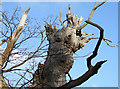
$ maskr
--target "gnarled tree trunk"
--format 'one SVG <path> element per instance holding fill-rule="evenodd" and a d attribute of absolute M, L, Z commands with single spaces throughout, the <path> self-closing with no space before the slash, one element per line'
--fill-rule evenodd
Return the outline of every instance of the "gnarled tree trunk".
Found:
<path fill-rule="evenodd" d="M 67 19 L 66 20 L 62 22 L 61 19 L 61 10 L 60 13 L 60 17 L 59 21 L 62 23 L 60 24 L 64 27 L 61 29 L 57 30 L 56 26 L 53 27 L 49 24 L 47 22 L 45 26 L 47 39 L 49 42 L 49 47 L 47 56 L 46 60 L 44 64 L 39 64 L 38 69 L 35 74 L 34 77 L 34 82 L 32 86 L 30 87 L 37 87 L 41 88 L 46 87 L 50 88 L 51 87 L 57 87 L 62 89 L 63 87 L 67 87 L 71 88 L 84 82 L 90 78 L 92 76 L 97 73 L 98 70 L 103 63 L 107 60 L 99 62 L 94 66 L 91 65 L 91 60 L 96 56 L 101 42 L 103 38 L 103 30 L 100 26 L 89 21 L 94 11 L 98 6 L 97 7 L 95 2 L 95 6 L 88 20 L 85 24 L 81 26 L 81 23 L 83 19 L 82 16 L 79 18 L 78 19 L 77 15 L 71 15 L 70 4 L 68 10 L 68 14 L 66 14 Z M 67 83 L 66 79 L 66 75 L 70 70 L 71 69 L 74 62 L 74 58 L 72 57 L 75 52 L 85 46 L 88 41 L 95 38 L 86 38 L 86 37 L 94 34 L 90 33 L 92 34 L 88 34 L 82 31 L 81 29 L 87 25 L 87 23 L 88 23 L 96 27 L 100 30 L 100 35 L 99 40 L 93 53 L 87 60 L 88 71 L 81 77 L 79 79 L 78 77 L 79 83 L 75 82 L 77 81 L 71 80 L 71 81 Z M 99 6 L 103 4 L 103 3 L 99 5 Z M 67 22 L 67 26 L 66 24 Z M 71 84 L 72 83 L 74 84 Z"/>

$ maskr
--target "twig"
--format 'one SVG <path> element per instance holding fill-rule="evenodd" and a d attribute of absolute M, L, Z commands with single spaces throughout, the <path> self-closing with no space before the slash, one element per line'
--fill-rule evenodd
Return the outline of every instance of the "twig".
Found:
<path fill-rule="evenodd" d="M 7 80 L 7 84 L 8 84 L 11 89 L 12 87 L 10 83 L 10 80 L 3 76 L 3 78 Z"/>
<path fill-rule="evenodd" d="M 118 42 L 117 44 L 113 46 L 108 43 L 107 41 L 108 41 L 112 43 L 112 41 L 104 37 L 103 36 L 103 40 L 107 43 L 107 45 L 111 47 L 115 47 L 118 46 Z M 89 37 L 87 41 L 85 42 L 87 43 L 92 39 L 99 39 L 101 37 Z"/>
<path fill-rule="evenodd" d="M 13 72 L 16 74 L 20 76 L 26 80 L 29 81 L 29 80 L 22 75 L 16 72 Z"/>
<path fill-rule="evenodd" d="M 107 45 L 111 47 L 115 47 L 118 46 L 118 42 L 117 44 L 113 46 L 109 44 L 106 40 L 104 40 L 107 44 Z"/>
<path fill-rule="evenodd" d="M 61 9 L 60 11 L 60 19 L 59 20 L 63 27 L 64 29 L 64 24 L 61 20 Z"/>
<path fill-rule="evenodd" d="M 22 85 L 19 89 L 24 89 L 22 87 L 24 86 L 33 80 L 33 77 L 32 79 Z"/>
<path fill-rule="evenodd" d="M 10 71 L 17 71 L 15 70 L 21 71 L 25 71 L 33 75 L 35 74 L 27 70 L 21 69 L 14 69 Z"/>
<path fill-rule="evenodd" d="M 92 39 L 99 39 L 101 37 L 89 37 L 87 41 L 85 42 L 87 43 Z M 112 41 L 104 37 L 103 38 L 104 41 L 108 41 L 112 43 Z"/>
<path fill-rule="evenodd" d="M 18 84 L 22 79 L 22 78 L 27 79 L 24 77 L 26 73 L 25 72 L 24 76 L 21 75 L 15 72 L 13 72 L 19 75 L 20 76 L 22 77 L 18 80 L 18 81 L 15 86 L 15 88 Z M 29 81 L 28 78 L 27 80 Z"/>
<path fill-rule="evenodd" d="M 71 82 L 72 78 L 68 72 L 68 75 L 70 79 Z"/>
<path fill-rule="evenodd" d="M 35 54 L 41 49 L 39 49 L 46 38 L 44 38 L 41 42 L 37 49 L 33 54 L 34 55 L 32 55 L 25 60 L 21 63 L 10 68 L 6 70 L 3 70 L 3 72 L 8 72 L 12 70 L 12 69 L 20 66 L 35 56 Z"/>
<path fill-rule="evenodd" d="M 96 6 L 97 2 L 96 0 L 96 2 L 93 9 L 92 10 L 92 11 L 88 18 L 88 20 L 89 22 L 95 10 L 106 2 L 108 0 L 105 0 L 105 1 L 101 3 Z M 77 29 L 81 29 L 85 27 L 87 24 L 86 22 L 84 25 L 83 23 L 83 25 L 78 27 Z"/>
<path fill-rule="evenodd" d="M 86 37 L 92 35 L 93 35 L 95 34 L 92 33 L 88 34 L 82 37 Z"/>

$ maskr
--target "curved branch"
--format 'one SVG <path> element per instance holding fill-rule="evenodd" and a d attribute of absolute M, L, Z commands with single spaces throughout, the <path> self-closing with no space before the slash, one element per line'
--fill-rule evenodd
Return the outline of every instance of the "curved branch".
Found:
<path fill-rule="evenodd" d="M 92 59 L 97 56 L 97 53 L 100 45 L 103 38 L 103 32 L 104 32 L 103 28 L 96 24 L 91 22 L 92 21 L 84 21 L 87 23 L 92 25 L 96 27 L 100 30 L 100 37 L 94 50 L 92 55 L 91 56 L 87 58 L 87 67 L 90 69 L 92 67 L 91 62 Z"/>
<path fill-rule="evenodd" d="M 114 45 L 110 45 L 106 40 L 104 40 L 108 46 L 113 47 L 114 47 L 118 46 L 119 41 L 118 43 Z"/>
<path fill-rule="evenodd" d="M 102 65 L 102 64 L 106 62 L 106 60 L 102 61 L 101 61 L 97 63 L 96 64 L 91 70 L 89 70 L 84 74 L 80 77 L 74 80 L 72 80 L 64 85 L 60 87 L 56 88 L 59 89 L 65 89 L 63 88 L 68 89 L 69 89 L 74 87 L 80 85 L 86 81 L 95 74 L 97 74 L 97 73 L 99 69 Z"/>

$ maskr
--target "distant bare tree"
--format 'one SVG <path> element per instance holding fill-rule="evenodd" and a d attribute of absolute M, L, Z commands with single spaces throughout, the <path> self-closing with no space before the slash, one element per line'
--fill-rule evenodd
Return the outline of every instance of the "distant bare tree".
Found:
<path fill-rule="evenodd" d="M 50 23 L 45 20 L 46 25 L 45 26 L 45 30 L 41 30 L 41 23 L 34 19 L 29 17 L 27 18 L 28 13 L 30 9 L 30 8 L 24 13 L 23 14 L 21 20 L 19 17 L 20 9 L 18 8 L 15 9 L 13 14 L 11 17 L 7 16 L 8 11 L 0 12 L 2 13 L 2 17 L 0 21 L 2 23 L 1 32 L 0 30 L 1 38 L 1 44 L 0 42 L 1 47 L 5 47 L 1 50 L 0 57 L 0 87 L 3 88 L 7 87 L 7 88 L 20 86 L 20 88 L 26 87 L 26 86 L 30 88 L 32 87 L 37 88 L 45 88 L 43 87 L 50 89 L 51 87 L 55 87 L 59 89 L 63 89 L 64 87 L 68 88 L 72 88 L 81 84 L 97 73 L 102 64 L 106 62 L 108 60 L 97 62 L 94 67 L 91 63 L 92 59 L 96 57 L 98 53 L 99 47 L 103 39 L 110 47 L 116 47 L 108 44 L 107 41 L 112 42 L 112 41 L 104 37 L 104 29 L 100 26 L 97 24 L 90 21 L 91 18 L 95 10 L 106 2 L 108 0 L 105 0 L 105 1 L 97 5 L 97 1 L 96 1 L 93 9 L 85 24 L 81 25 L 81 23 L 83 19 L 83 17 L 78 18 L 77 15 L 71 15 L 71 13 L 70 4 L 68 8 L 68 12 L 66 15 L 66 20 L 62 21 L 61 20 L 61 9 L 60 12 L 60 16 L 59 20 L 62 26 L 62 30 L 58 30 L 58 29 L 55 24 L 50 24 Z M 91 56 L 87 58 L 87 63 L 88 71 L 81 76 L 74 80 L 72 80 L 70 75 L 69 72 L 73 65 L 74 59 L 73 57 L 72 57 L 74 53 L 82 48 L 92 39 L 98 39 L 98 41 L 93 52 Z M 88 24 L 95 26 L 100 32 L 100 37 L 91 37 L 87 38 L 88 36 L 95 35 L 92 33 L 88 34 L 82 31 L 82 29 Z M 13 74 L 13 73 L 19 76 L 20 76 L 18 80 L 12 82 L 15 84 L 12 84 L 10 80 L 5 76 L 3 75 L 6 73 Z M 26 41 L 27 43 L 30 39 L 32 42 L 34 38 L 38 38 L 39 40 L 37 44 L 38 44 L 38 46 L 30 47 L 32 45 L 29 45 L 29 47 L 24 46 Z M 43 65 L 40 61 L 39 64 L 34 60 L 38 57 L 39 58 L 41 57 L 46 59 Z M 66 81 L 66 74 L 68 74 L 70 78 L 69 82 Z M 20 67 L 26 64 L 30 64 L 26 68 Z M 45 57 L 44 53 L 46 53 L 46 50 L 47 51 L 47 56 Z M 34 67 L 34 66 L 38 66 L 36 71 Z M 49 42 L 47 45 L 46 39 L 46 37 Z M 25 77 L 28 73 L 30 77 Z M 53 23 L 56 21 L 56 17 L 53 22 Z M 46 30 L 46 36 L 44 33 Z M 47 46 L 48 46 L 48 52 L 47 50 Z"/>
<path fill-rule="evenodd" d="M 2 26 L 0 28 L 1 29 L 0 34 L 1 35 L 0 39 L 2 39 L 0 45 L 1 45 L 0 64 L 1 73 L 0 87 L 7 87 L 9 83 L 9 87 L 15 87 L 19 84 L 22 79 L 29 81 L 30 80 L 24 77 L 28 72 L 31 76 L 32 77 L 34 73 L 35 69 L 34 67 L 38 65 L 37 64 L 35 60 L 34 60 L 38 54 L 40 54 L 38 58 L 40 57 L 44 58 L 44 56 L 43 54 L 47 51 L 45 47 L 49 44 L 43 44 L 46 38 L 43 34 L 44 34 L 45 30 L 41 30 L 41 26 L 39 21 L 38 23 L 35 19 L 29 17 L 27 18 L 28 13 L 30 9 L 30 8 L 24 13 L 23 14 L 21 19 L 19 18 L 20 8 L 16 8 L 14 11 L 14 12 L 10 18 L 7 11 L 2 12 L 2 18 L 0 21 L 2 24 Z M 12 82 L 6 77 L 10 77 L 9 76 L 3 76 L 4 73 L 6 75 L 6 73 L 16 74 L 22 77 L 18 81 L 18 83 L 16 80 L 16 84 L 14 83 L 15 86 L 12 86 Z M 39 39 L 36 47 L 35 43 L 34 45 L 29 45 L 29 47 L 25 46 L 25 43 L 29 42 L 30 39 L 32 41 L 37 38 Z M 25 64 L 27 62 L 28 67 L 23 69 L 20 68 L 20 66 Z M 17 73 L 16 70 L 21 71 L 22 71 L 22 74 Z M 6 83 L 4 80 L 4 78 L 7 82 L 7 84 Z M 34 49 L 30 47 L 34 46 Z M 25 25 L 26 25 L 24 28 L 22 27 Z M 26 20 L 26 24 L 25 22 Z M 24 84 L 23 82 L 22 84 Z M 29 61 L 30 60 L 32 61 Z"/>

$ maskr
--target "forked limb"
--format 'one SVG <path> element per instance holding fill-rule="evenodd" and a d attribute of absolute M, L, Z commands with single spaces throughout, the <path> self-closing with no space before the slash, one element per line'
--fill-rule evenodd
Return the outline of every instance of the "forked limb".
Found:
<path fill-rule="evenodd" d="M 63 29 L 65 24 L 61 21 L 61 9 L 60 12 L 60 16 L 59 20 L 63 27 Z"/>
<path fill-rule="evenodd" d="M 87 65 L 88 69 L 91 69 L 92 67 L 91 61 L 95 56 L 96 58 L 98 50 L 103 38 L 104 33 L 104 29 L 98 25 L 90 21 L 84 21 L 87 23 L 92 25 L 96 27 L 100 30 L 100 36 L 96 46 L 94 50 L 92 55 L 91 56 L 87 58 Z"/>
<path fill-rule="evenodd" d="M 108 0 L 105 0 L 101 3 L 97 5 L 96 5 L 98 0 L 95 2 L 94 8 L 93 8 L 91 13 L 90 14 L 88 18 L 88 20 L 89 22 L 91 18 L 94 13 L 95 10 L 106 2 Z M 77 29 L 81 29 L 85 27 L 88 23 L 87 23 L 83 24 L 83 25 L 78 27 Z"/>
<path fill-rule="evenodd" d="M 103 39 L 106 43 L 107 45 L 111 47 L 115 47 L 119 45 L 117 45 L 118 43 L 114 45 L 113 46 L 108 43 L 109 42 L 111 42 L 112 44 L 112 41 L 104 37 L 103 38 Z M 87 44 L 90 40 L 95 39 L 99 39 L 101 37 L 89 37 L 87 41 L 86 42 Z M 107 42 L 107 41 L 108 41 L 108 42 Z"/>

